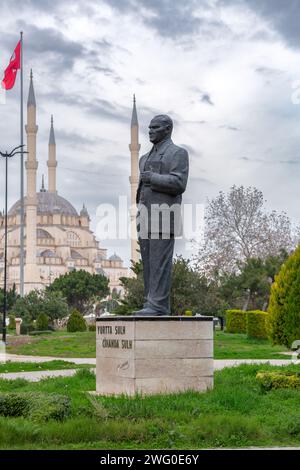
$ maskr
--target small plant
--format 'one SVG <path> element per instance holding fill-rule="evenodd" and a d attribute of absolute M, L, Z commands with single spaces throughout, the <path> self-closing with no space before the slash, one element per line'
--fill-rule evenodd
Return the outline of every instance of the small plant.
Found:
<path fill-rule="evenodd" d="M 70 399 L 63 395 L 32 392 L 33 393 L 0 393 L 0 415 L 8 417 L 26 417 L 35 421 L 48 421 L 49 419 L 62 420 L 69 416 L 70 412 Z"/>
<path fill-rule="evenodd" d="M 67 331 L 70 332 L 83 332 L 87 330 L 87 325 L 82 315 L 78 310 L 74 309 L 73 309 L 68 321 L 67 326 Z"/>
<path fill-rule="evenodd" d="M 263 391 L 269 391 L 275 389 L 289 388 L 296 389 L 300 390 L 300 373 L 290 372 L 281 372 L 275 371 L 277 372 L 257 372 L 256 379 L 260 385 Z"/>
<path fill-rule="evenodd" d="M 9 314 L 9 323 L 8 328 L 12 330 L 15 330 L 16 329 L 16 325 L 15 316 L 11 314 L 10 316 Z"/>
<path fill-rule="evenodd" d="M 42 313 L 38 315 L 36 322 L 36 329 L 39 331 L 48 330 L 48 326 L 49 320 L 48 316 L 44 313 Z"/>

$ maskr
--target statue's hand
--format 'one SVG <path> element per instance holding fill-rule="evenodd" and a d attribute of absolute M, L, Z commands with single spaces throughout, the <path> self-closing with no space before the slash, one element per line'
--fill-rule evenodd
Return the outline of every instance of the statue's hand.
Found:
<path fill-rule="evenodd" d="M 140 176 L 141 176 L 141 178 L 142 182 L 146 184 L 150 184 L 151 181 L 152 171 L 144 171 L 146 172 L 142 172 Z"/>

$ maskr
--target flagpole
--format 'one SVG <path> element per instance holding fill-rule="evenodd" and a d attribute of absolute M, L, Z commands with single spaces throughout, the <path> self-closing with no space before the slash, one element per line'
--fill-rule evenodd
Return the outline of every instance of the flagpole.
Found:
<path fill-rule="evenodd" d="M 21 208 L 20 215 L 20 294 L 22 298 L 24 294 L 24 154 L 23 150 L 24 138 L 24 130 L 23 119 L 24 121 L 23 112 L 23 32 L 20 32 L 21 51 L 20 78 L 21 89 L 20 118 L 20 134 L 21 154 L 20 163 L 21 167 L 20 176 L 20 199 L 21 203 L 20 208 Z"/>

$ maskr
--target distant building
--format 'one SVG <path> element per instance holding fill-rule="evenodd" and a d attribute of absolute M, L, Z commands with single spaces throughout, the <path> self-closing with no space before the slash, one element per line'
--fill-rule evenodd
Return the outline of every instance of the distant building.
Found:
<path fill-rule="evenodd" d="M 32 75 L 31 73 L 27 110 L 27 159 L 26 164 L 27 186 L 27 195 L 25 199 L 25 258 L 24 293 L 47 286 L 56 278 L 70 271 L 82 269 L 91 273 L 103 274 L 108 277 L 111 291 L 122 293 L 119 278 L 130 275 L 128 268 L 124 267 L 122 259 L 115 254 L 107 259 L 107 250 L 101 247 L 90 228 L 90 219 L 87 209 L 84 204 L 79 214 L 70 202 L 58 194 L 56 186 L 56 174 L 57 168 L 56 147 L 53 119 L 51 116 L 51 122 L 49 142 L 48 171 L 48 191 L 45 187 L 43 179 L 40 191 L 37 192 L 36 183 L 38 163 L 36 156 L 36 138 L 38 130 L 36 123 L 36 103 Z M 17 201 L 8 212 L 8 287 L 15 285 L 20 292 L 20 212 L 21 202 Z M 0 213 L 0 286 L 3 286 L 4 256 L 4 214 Z"/>

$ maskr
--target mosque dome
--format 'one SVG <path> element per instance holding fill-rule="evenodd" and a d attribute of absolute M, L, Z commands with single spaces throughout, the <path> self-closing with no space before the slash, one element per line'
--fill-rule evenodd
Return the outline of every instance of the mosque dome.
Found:
<path fill-rule="evenodd" d="M 110 256 L 109 259 L 111 261 L 122 261 L 122 260 L 118 255 L 117 256 L 115 252 L 114 255 Z"/>
<path fill-rule="evenodd" d="M 71 216 L 78 216 L 76 209 L 72 205 L 72 204 L 62 197 L 55 193 L 43 191 L 37 193 L 37 214 L 47 214 L 58 213 L 62 215 Z M 11 216 L 16 215 L 20 212 L 21 204 L 20 200 L 13 205 L 9 211 L 8 215 Z M 26 196 L 25 198 L 25 205 L 26 203 Z"/>

